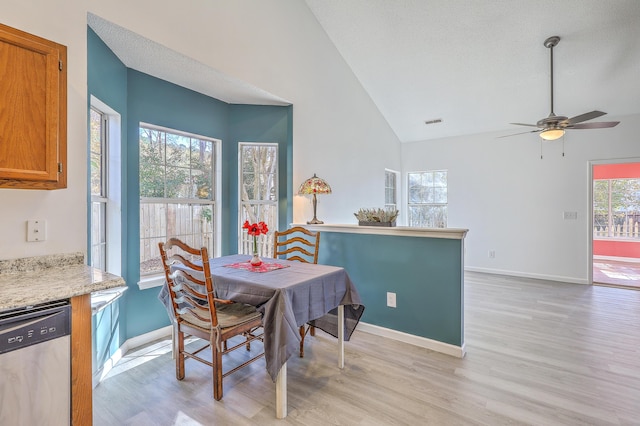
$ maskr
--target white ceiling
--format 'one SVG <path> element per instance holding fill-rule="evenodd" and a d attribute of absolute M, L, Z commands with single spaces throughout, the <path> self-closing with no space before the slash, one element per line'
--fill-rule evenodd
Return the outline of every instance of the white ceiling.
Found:
<path fill-rule="evenodd" d="M 507 124 L 513 122 L 534 123 L 550 114 L 549 50 L 542 45 L 547 36 L 558 35 L 562 39 L 554 51 L 554 113 L 570 117 L 594 110 L 606 111 L 608 115 L 593 121 L 609 121 L 609 116 L 640 113 L 640 1 L 633 0 L 371 0 L 304 0 L 402 142 L 503 130 L 506 135 L 529 129 Z M 442 118 L 443 123 L 426 126 L 423 121 Z M 602 132 L 607 130 L 575 130 Z"/>
<path fill-rule="evenodd" d="M 558 35 L 562 39 L 554 51 L 554 113 L 570 117 L 594 110 L 606 111 L 608 115 L 592 121 L 608 121 L 617 116 L 640 113 L 640 0 L 630 0 L 304 0 L 401 141 L 406 142 L 503 130 L 505 135 L 529 130 L 509 123 L 514 122 L 534 123 L 550 113 L 549 50 L 542 45 L 547 36 Z M 284 105 L 286 100 L 228 76 L 91 14 L 88 23 L 122 61 L 127 66 L 231 103 Z M 443 123 L 427 125 L 424 121 L 441 118 Z M 574 130 L 603 132 L 607 130 Z"/>
<path fill-rule="evenodd" d="M 229 76 L 182 54 L 99 17 L 89 12 L 88 17 L 88 24 L 101 39 L 127 67 L 173 83 L 232 104 L 285 105 L 291 104 L 288 101 L 238 79 Z"/>

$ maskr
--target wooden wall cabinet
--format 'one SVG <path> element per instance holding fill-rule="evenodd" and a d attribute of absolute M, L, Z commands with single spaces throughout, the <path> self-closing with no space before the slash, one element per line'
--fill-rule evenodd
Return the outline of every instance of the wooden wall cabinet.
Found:
<path fill-rule="evenodd" d="M 67 187 L 67 142 L 66 138 L 67 102 L 67 50 L 65 46 L 22 31 L 0 24 L 0 188 L 35 189 L 58 189 Z"/>

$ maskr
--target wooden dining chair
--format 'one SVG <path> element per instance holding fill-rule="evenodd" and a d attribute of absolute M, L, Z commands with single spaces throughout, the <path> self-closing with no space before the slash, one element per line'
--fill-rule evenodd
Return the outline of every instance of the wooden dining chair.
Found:
<path fill-rule="evenodd" d="M 185 358 L 192 358 L 207 365 L 213 369 L 213 393 L 216 401 L 223 398 L 223 378 L 233 373 L 264 356 L 264 352 L 258 354 L 227 372 L 223 372 L 222 356 L 241 347 L 249 348 L 249 342 L 263 339 L 263 334 L 258 332 L 262 326 L 262 317 L 254 306 L 216 298 L 210 268 L 207 248 L 196 249 L 175 238 L 171 238 L 165 243 L 158 243 L 175 320 L 176 379 L 181 380 L 185 377 Z M 189 335 L 208 342 L 203 346 L 191 351 L 185 348 L 185 339 Z M 226 347 L 227 339 L 240 335 L 244 337 L 242 342 L 230 348 Z M 211 348 L 211 361 L 197 355 L 207 347 Z"/>
<path fill-rule="evenodd" d="M 317 264 L 320 239 L 320 231 L 312 232 L 303 227 L 293 227 L 283 231 L 274 231 L 274 258 L 282 258 L 288 260 Z M 309 324 L 301 326 L 299 330 L 301 338 L 300 347 L 300 358 L 304 357 L 304 341 L 307 334 L 315 336 L 315 327 Z"/>

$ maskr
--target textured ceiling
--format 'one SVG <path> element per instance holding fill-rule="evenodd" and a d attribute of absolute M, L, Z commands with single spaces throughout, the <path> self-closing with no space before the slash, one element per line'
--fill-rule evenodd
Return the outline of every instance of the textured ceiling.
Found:
<path fill-rule="evenodd" d="M 544 39 L 554 34 L 562 37 L 554 52 L 554 111 L 557 115 L 574 116 L 593 110 L 605 111 L 609 114 L 593 121 L 609 121 L 610 116 L 640 113 L 640 1 L 634 0 L 439 0 L 304 0 L 402 142 L 503 130 L 504 135 L 528 129 L 507 124 L 513 122 L 534 123 L 550 114 L 549 50 L 543 46 Z M 424 125 L 425 120 L 443 119 L 441 124 Z"/>
<path fill-rule="evenodd" d="M 316 18 L 399 138 L 403 142 L 496 131 L 508 134 L 521 132 L 528 129 L 508 124 L 513 122 L 534 123 L 550 114 L 549 51 L 542 42 L 552 34 L 562 38 L 554 52 L 554 111 L 557 115 L 574 116 L 593 110 L 606 111 L 608 115 L 592 121 L 607 121 L 623 115 L 640 113 L 640 0 L 305 0 Z M 90 14 L 88 18 L 89 25 L 127 66 L 230 103 L 285 105 L 286 100 L 217 71 L 181 54 Z M 424 121 L 442 119 L 442 123 L 426 125 Z"/>
<path fill-rule="evenodd" d="M 240 80 L 233 78 L 180 53 L 169 49 L 162 45 L 145 38 L 135 33 L 92 14 L 88 14 L 88 24 L 94 31 L 127 67 L 173 83 L 232 104 L 286 105 L 290 104 L 285 100 Z"/>

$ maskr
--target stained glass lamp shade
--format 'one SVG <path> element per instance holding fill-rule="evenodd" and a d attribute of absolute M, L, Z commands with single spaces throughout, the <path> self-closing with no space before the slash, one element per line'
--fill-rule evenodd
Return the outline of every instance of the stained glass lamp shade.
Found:
<path fill-rule="evenodd" d="M 325 223 L 317 219 L 316 214 L 317 205 L 317 201 L 316 194 L 331 194 L 331 188 L 327 182 L 321 178 L 317 177 L 315 173 L 312 177 L 306 180 L 302 183 L 298 191 L 298 195 L 313 195 L 313 218 L 311 221 L 307 221 L 307 224 L 320 224 Z"/>

